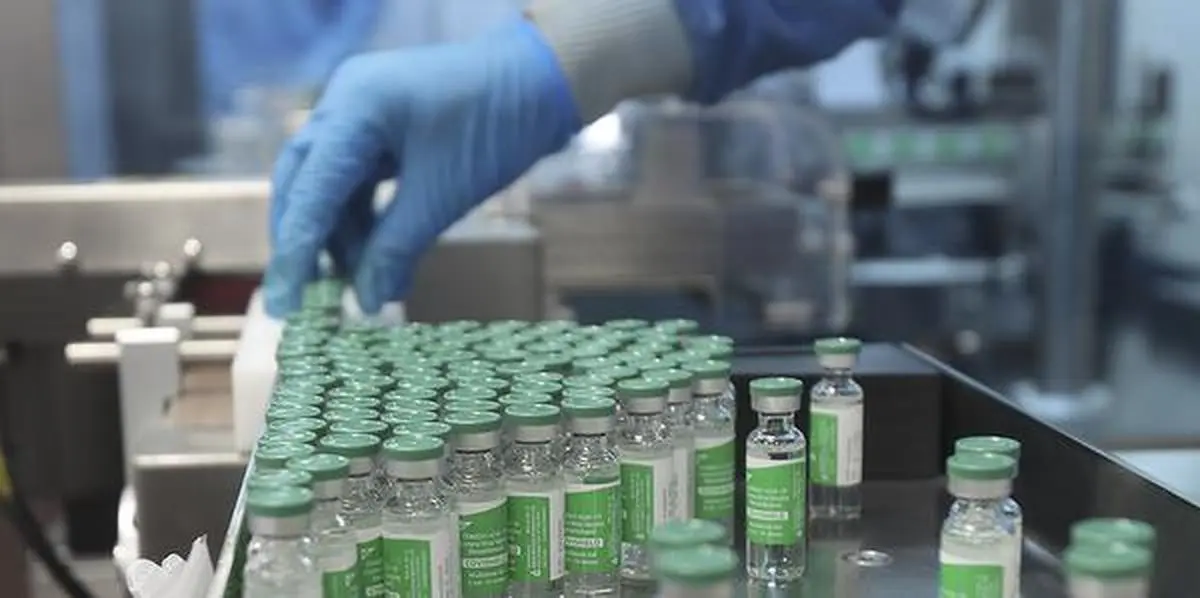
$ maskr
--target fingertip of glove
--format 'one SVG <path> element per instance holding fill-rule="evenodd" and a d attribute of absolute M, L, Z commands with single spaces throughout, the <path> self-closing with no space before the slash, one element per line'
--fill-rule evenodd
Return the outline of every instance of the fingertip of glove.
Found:
<path fill-rule="evenodd" d="M 365 314 L 372 315 L 377 314 L 386 303 L 404 296 L 407 292 L 409 284 L 409 275 L 407 270 L 396 265 L 373 263 L 375 264 L 364 264 L 355 278 L 355 290 L 360 307 Z"/>

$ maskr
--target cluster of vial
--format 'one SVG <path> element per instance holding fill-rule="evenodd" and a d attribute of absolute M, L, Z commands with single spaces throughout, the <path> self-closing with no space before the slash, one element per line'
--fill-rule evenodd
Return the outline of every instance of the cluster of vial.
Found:
<path fill-rule="evenodd" d="M 323 280 L 307 289 L 303 308 L 287 319 L 276 354 L 277 377 L 247 482 L 245 504 L 250 537 L 242 577 L 243 596 L 462 598 L 610 595 L 623 583 L 662 578 L 665 593 L 672 580 L 689 588 L 694 577 L 733 579 L 719 572 L 738 561 L 728 547 L 734 517 L 735 403 L 729 375 L 733 344 L 727 337 L 699 335 L 694 321 L 617 320 L 590 327 L 569 322 L 467 321 L 385 327 L 341 319 L 338 283 Z M 666 523 L 720 530 L 721 542 L 696 542 L 670 550 L 653 550 L 652 537 Z"/>
<path fill-rule="evenodd" d="M 948 491 L 954 498 L 942 528 L 939 555 L 939 595 L 945 598 L 1019 598 L 1023 529 L 1022 509 L 1011 496 L 1020 458 L 1021 444 L 1015 439 L 999 436 L 972 436 L 956 440 L 953 454 L 946 461 Z M 1071 527 L 1071 543 L 1063 557 L 1071 598 L 1146 598 L 1149 594 L 1149 583 L 1155 534 L 1154 528 L 1143 522 L 1116 517 L 1080 521 Z"/>

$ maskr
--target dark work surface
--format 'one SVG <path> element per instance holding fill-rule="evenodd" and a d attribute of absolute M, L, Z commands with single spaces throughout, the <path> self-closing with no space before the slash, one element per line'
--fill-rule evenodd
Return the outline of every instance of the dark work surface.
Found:
<path fill-rule="evenodd" d="M 756 597 L 850 598 L 887 598 L 938 596 L 938 541 L 940 526 L 949 502 L 941 478 L 917 481 L 868 483 L 864 485 L 864 517 L 860 522 L 836 524 L 821 522 L 811 525 L 807 573 L 800 582 L 786 587 L 769 587 L 754 585 L 739 588 L 739 596 Z M 1055 598 L 1066 595 L 1056 561 L 1039 547 L 1027 541 L 1022 560 L 1022 598 Z M 890 563 L 879 566 L 860 566 L 854 557 L 865 551 L 881 552 L 890 557 Z M 621 595 L 631 597 L 653 596 L 653 587 L 625 587 Z M 737 546 L 740 553 L 743 546 L 739 537 Z"/>

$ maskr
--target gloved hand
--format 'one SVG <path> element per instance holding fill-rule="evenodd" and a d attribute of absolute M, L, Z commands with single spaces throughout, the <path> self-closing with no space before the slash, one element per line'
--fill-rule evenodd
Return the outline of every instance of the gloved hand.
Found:
<path fill-rule="evenodd" d="M 368 54 L 352 58 L 336 71 L 308 123 L 283 151 L 274 170 L 270 219 L 272 252 L 265 279 L 266 310 L 277 318 L 298 307 L 303 287 L 315 273 L 319 254 L 327 247 L 339 269 L 351 277 L 363 311 L 375 314 L 384 303 L 407 293 L 416 261 L 442 231 L 483 200 L 510 184 L 543 156 L 560 149 L 581 126 L 576 106 L 555 58 L 535 28 L 523 20 L 466 43 Z M 391 203 L 378 215 L 371 209 L 375 185 L 389 177 L 397 178 L 397 190 Z"/>

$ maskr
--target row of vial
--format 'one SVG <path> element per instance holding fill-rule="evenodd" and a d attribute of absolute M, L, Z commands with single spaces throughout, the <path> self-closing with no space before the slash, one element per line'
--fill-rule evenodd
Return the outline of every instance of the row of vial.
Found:
<path fill-rule="evenodd" d="M 652 574 L 647 546 L 651 530 L 666 521 L 699 518 L 731 528 L 734 504 L 734 404 L 727 362 L 706 362 L 685 370 L 662 371 L 623 381 L 618 385 L 619 404 L 579 400 L 562 403 L 571 429 L 565 446 L 556 446 L 558 409 L 549 405 L 510 405 L 506 411 L 508 442 L 502 442 L 500 417 L 485 411 L 445 414 L 445 439 L 454 447 L 446 474 L 418 483 L 407 481 L 400 436 L 382 444 L 384 483 L 370 473 L 378 448 L 366 439 L 385 434 L 379 422 L 337 422 L 312 456 L 302 447 L 260 446 L 258 469 L 287 465 L 296 472 L 255 474 L 250 488 L 259 490 L 270 481 L 308 472 L 316 480 L 313 525 L 319 544 L 343 545 L 336 558 L 320 547 L 325 596 L 349 596 L 351 584 L 365 588 L 363 595 L 428 596 L 523 596 L 603 594 L 614 590 L 619 580 L 649 580 Z M 751 438 L 747 459 L 749 545 L 747 567 L 753 577 L 787 580 L 804 573 L 806 447 L 793 422 L 802 390 L 798 380 L 776 378 L 754 381 L 751 391 L 762 415 L 762 425 Z M 831 374 L 814 388 L 813 431 L 824 429 L 831 446 L 820 454 L 814 433 L 814 463 L 829 457 L 828 467 L 813 469 L 827 473 L 824 509 L 829 515 L 852 516 L 859 511 L 857 487 L 861 477 L 861 393 L 848 375 L 859 345 L 849 338 L 824 341 L 818 348 Z M 433 536 L 403 536 L 423 555 L 458 553 L 453 563 L 412 579 L 387 572 L 412 571 L 412 559 L 399 552 L 399 527 L 386 521 L 391 503 L 407 504 L 410 489 L 425 496 L 438 487 L 447 496 L 427 504 L 443 504 L 450 514 L 449 532 Z M 264 492 L 251 492 L 248 504 L 252 531 L 271 520 L 270 507 L 256 506 Z M 256 596 L 255 578 L 259 563 L 247 559 L 246 596 Z M 334 472 L 321 470 L 339 457 L 347 460 L 345 481 Z M 273 543 L 257 537 L 250 554 Z M 615 434 L 607 409 L 614 409 L 620 424 Z M 418 555 L 417 561 L 432 566 L 441 560 Z M 383 516 L 377 525 L 369 513 L 381 507 Z M 346 534 L 329 532 L 330 527 L 347 527 Z M 790 412 L 782 413 L 770 406 L 782 403 Z M 437 431 L 438 424 L 426 424 L 425 431 Z"/>

